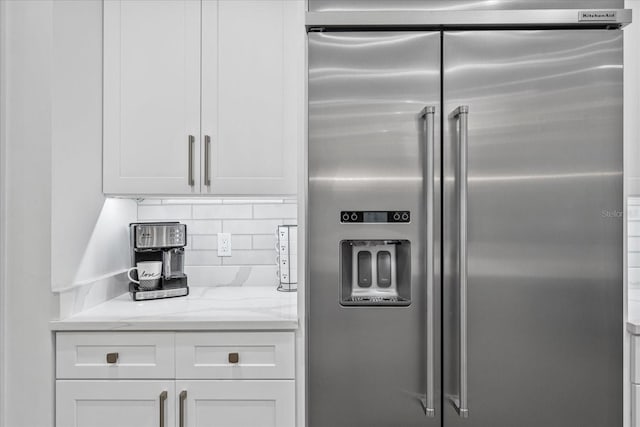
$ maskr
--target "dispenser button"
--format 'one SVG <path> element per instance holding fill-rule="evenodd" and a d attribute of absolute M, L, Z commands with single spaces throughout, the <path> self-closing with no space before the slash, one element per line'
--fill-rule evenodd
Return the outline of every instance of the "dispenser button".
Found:
<path fill-rule="evenodd" d="M 372 283 L 372 267 L 371 252 L 367 251 L 360 251 L 358 254 L 358 286 L 363 287 L 370 287 Z"/>
<path fill-rule="evenodd" d="M 391 269 L 391 255 L 389 251 L 379 251 L 377 254 L 377 282 L 379 287 L 388 287 L 392 284 Z"/>

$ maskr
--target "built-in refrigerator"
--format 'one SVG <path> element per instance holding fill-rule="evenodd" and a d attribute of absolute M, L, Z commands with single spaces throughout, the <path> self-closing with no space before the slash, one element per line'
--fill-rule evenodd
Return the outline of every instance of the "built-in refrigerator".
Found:
<path fill-rule="evenodd" d="M 308 25 L 307 371 L 307 426 L 312 427 L 613 427 L 622 425 L 623 253 L 622 32 L 617 25 L 581 24 L 575 11 L 576 25 L 487 25 L 476 28 L 454 28 L 382 26 L 378 15 L 371 14 L 354 27 L 341 14 L 334 14 L 335 26 Z"/>

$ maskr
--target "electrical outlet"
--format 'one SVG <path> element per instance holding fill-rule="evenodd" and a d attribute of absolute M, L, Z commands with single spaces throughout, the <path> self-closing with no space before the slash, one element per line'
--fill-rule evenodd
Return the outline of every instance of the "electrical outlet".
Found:
<path fill-rule="evenodd" d="M 232 252 L 231 239 L 231 233 L 217 233 L 218 253 L 218 257 L 229 257 L 232 255 L 231 250 Z"/>

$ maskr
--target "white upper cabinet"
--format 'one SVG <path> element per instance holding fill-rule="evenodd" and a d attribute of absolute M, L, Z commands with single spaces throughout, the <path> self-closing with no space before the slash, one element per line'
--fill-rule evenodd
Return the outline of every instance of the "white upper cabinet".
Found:
<path fill-rule="evenodd" d="M 299 115 L 301 108 L 300 98 L 303 87 L 300 70 L 304 64 L 303 50 L 298 33 L 304 34 L 304 27 L 298 19 L 303 2 L 287 0 L 222 0 L 203 2 L 202 89 L 202 133 L 206 145 L 210 139 L 210 151 L 205 144 L 203 151 L 203 168 L 209 168 L 210 179 L 203 186 L 203 192 L 221 194 L 296 194 L 296 142 L 299 138 Z"/>
<path fill-rule="evenodd" d="M 171 195 L 205 194 L 218 195 L 292 195 L 296 193 L 296 148 L 302 136 L 304 81 L 304 2 L 299 0 L 108 0 L 104 4 L 104 192 L 108 194 Z"/>
<path fill-rule="evenodd" d="M 103 189 L 105 193 L 124 194 L 190 194 L 199 192 L 200 86 L 200 2 L 191 0 L 106 0 L 104 4 L 104 92 Z"/>

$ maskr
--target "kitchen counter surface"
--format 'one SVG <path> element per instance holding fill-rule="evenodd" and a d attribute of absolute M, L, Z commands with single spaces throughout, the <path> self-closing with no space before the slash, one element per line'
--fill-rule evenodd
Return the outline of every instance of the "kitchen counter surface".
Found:
<path fill-rule="evenodd" d="M 294 330 L 298 327 L 297 310 L 297 292 L 279 292 L 273 287 L 191 287 L 189 296 L 184 297 L 136 302 L 127 293 L 66 319 L 50 322 L 52 330 L 60 331 L 161 330 Z"/>

